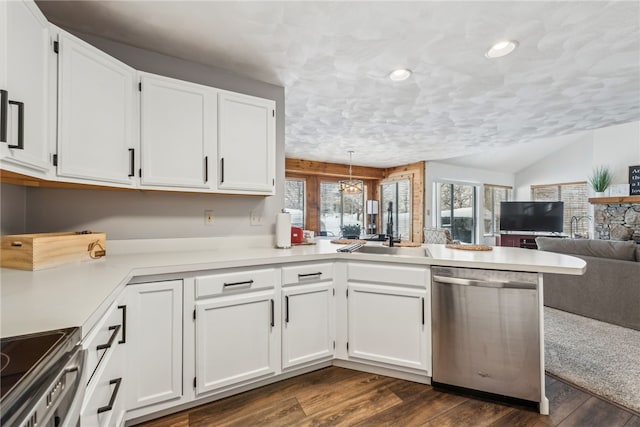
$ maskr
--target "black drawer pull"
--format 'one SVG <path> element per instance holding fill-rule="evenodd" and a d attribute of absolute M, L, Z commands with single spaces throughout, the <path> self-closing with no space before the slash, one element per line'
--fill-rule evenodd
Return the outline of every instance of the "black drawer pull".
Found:
<path fill-rule="evenodd" d="M 115 384 L 115 386 L 112 392 L 108 405 L 98 408 L 97 411 L 98 414 L 112 410 L 121 384 L 122 378 L 118 378 L 110 381 L 109 384 L 111 385 Z"/>
<path fill-rule="evenodd" d="M 226 283 L 226 281 L 223 285 L 223 287 L 246 286 L 246 285 L 250 286 L 255 282 L 252 280 L 247 280 L 249 281 L 234 282 Z"/>
<path fill-rule="evenodd" d="M 422 308 L 422 325 L 425 325 L 425 301 L 424 297 L 421 298 Z"/>
<path fill-rule="evenodd" d="M 320 276 L 322 275 L 322 272 L 315 272 L 317 273 L 298 274 L 298 278 L 307 278 L 311 277 Z"/>
<path fill-rule="evenodd" d="M 117 343 L 121 344 L 126 343 L 126 334 L 127 318 L 126 313 L 127 315 L 127 306 L 125 305 L 121 305 L 117 307 L 118 309 L 122 310 L 122 329 L 121 340 Z"/>
<path fill-rule="evenodd" d="M 7 148 L 18 149 L 24 149 L 24 103 L 10 100 L 7 102 L 12 105 L 16 105 L 18 108 L 18 140 L 17 144 L 9 144 Z"/>
<path fill-rule="evenodd" d="M 107 349 L 111 347 L 118 333 L 121 328 L 121 325 L 116 325 L 114 326 L 110 326 L 108 329 L 113 331 L 108 342 L 105 344 L 101 344 L 96 347 L 96 350 L 100 350 Z"/>
<path fill-rule="evenodd" d="M 285 296 L 285 322 L 288 323 L 289 323 L 289 296 Z"/>
<path fill-rule="evenodd" d="M 130 160 L 130 170 L 128 176 L 129 177 L 134 177 L 135 175 L 135 149 L 133 148 L 129 148 Z"/>
<path fill-rule="evenodd" d="M 8 142 L 7 138 L 8 126 L 8 90 L 0 90 L 0 142 Z"/>
<path fill-rule="evenodd" d="M 275 315 L 274 300 L 272 299 L 270 300 L 271 316 L 271 320 L 270 324 L 272 328 L 273 327 L 275 326 Z"/>

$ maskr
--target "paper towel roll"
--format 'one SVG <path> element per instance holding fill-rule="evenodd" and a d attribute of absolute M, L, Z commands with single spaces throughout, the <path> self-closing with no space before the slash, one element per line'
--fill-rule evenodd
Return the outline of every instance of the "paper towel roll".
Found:
<path fill-rule="evenodd" d="M 291 248 L 291 217 L 290 213 L 283 212 L 277 214 L 276 223 L 276 246 L 279 248 Z"/>

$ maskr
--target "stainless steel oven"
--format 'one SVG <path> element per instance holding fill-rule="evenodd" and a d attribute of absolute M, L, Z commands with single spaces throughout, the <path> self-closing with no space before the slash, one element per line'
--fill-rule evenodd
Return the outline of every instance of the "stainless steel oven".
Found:
<path fill-rule="evenodd" d="M 0 404 L 1 408 L 0 427 L 75 426 L 79 425 L 79 414 L 84 392 L 84 383 L 83 378 L 85 353 L 80 344 L 80 334 L 78 328 L 66 329 L 0 339 Z"/>

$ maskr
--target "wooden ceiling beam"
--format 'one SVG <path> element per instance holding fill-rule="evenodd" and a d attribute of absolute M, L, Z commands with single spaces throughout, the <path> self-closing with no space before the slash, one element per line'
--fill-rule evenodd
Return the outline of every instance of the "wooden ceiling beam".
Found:
<path fill-rule="evenodd" d="M 290 174 L 319 175 L 343 178 L 349 178 L 349 165 L 298 159 L 285 158 L 285 173 Z M 352 166 L 352 177 L 356 179 L 367 180 L 376 180 L 383 179 L 385 169 L 379 168 L 360 166 Z"/>

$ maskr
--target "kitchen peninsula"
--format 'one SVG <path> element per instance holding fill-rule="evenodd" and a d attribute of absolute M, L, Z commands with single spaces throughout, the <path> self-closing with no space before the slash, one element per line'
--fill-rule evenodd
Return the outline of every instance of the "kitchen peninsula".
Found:
<path fill-rule="evenodd" d="M 126 336 L 120 370 L 126 392 L 112 425 L 143 420 L 210 401 L 332 364 L 427 383 L 432 378 L 431 315 L 431 269 L 436 266 L 530 273 L 537 273 L 536 295 L 539 314 L 542 308 L 542 281 L 544 273 L 580 275 L 585 271 L 585 262 L 572 256 L 500 246 L 485 252 L 454 250 L 441 245 L 426 245 L 393 255 L 336 252 L 340 246 L 318 239 L 317 244 L 286 249 L 273 249 L 272 235 L 239 239 L 163 239 L 151 241 L 108 241 L 106 258 L 34 272 L 2 269 L 2 338 L 68 327 L 79 327 L 85 344 L 98 334 L 108 341 L 111 331 L 99 332 L 106 319 L 120 313 L 115 307 L 126 307 Z M 541 396 L 538 400 L 540 413 L 548 413 L 548 402 L 544 396 L 543 349 L 540 345 Z M 543 319 L 539 316 L 539 338 L 543 338 Z M 252 337 L 243 343 L 243 333 Z M 110 395 L 107 377 L 107 401 Z M 87 343 L 88 354 L 94 351 Z"/>

